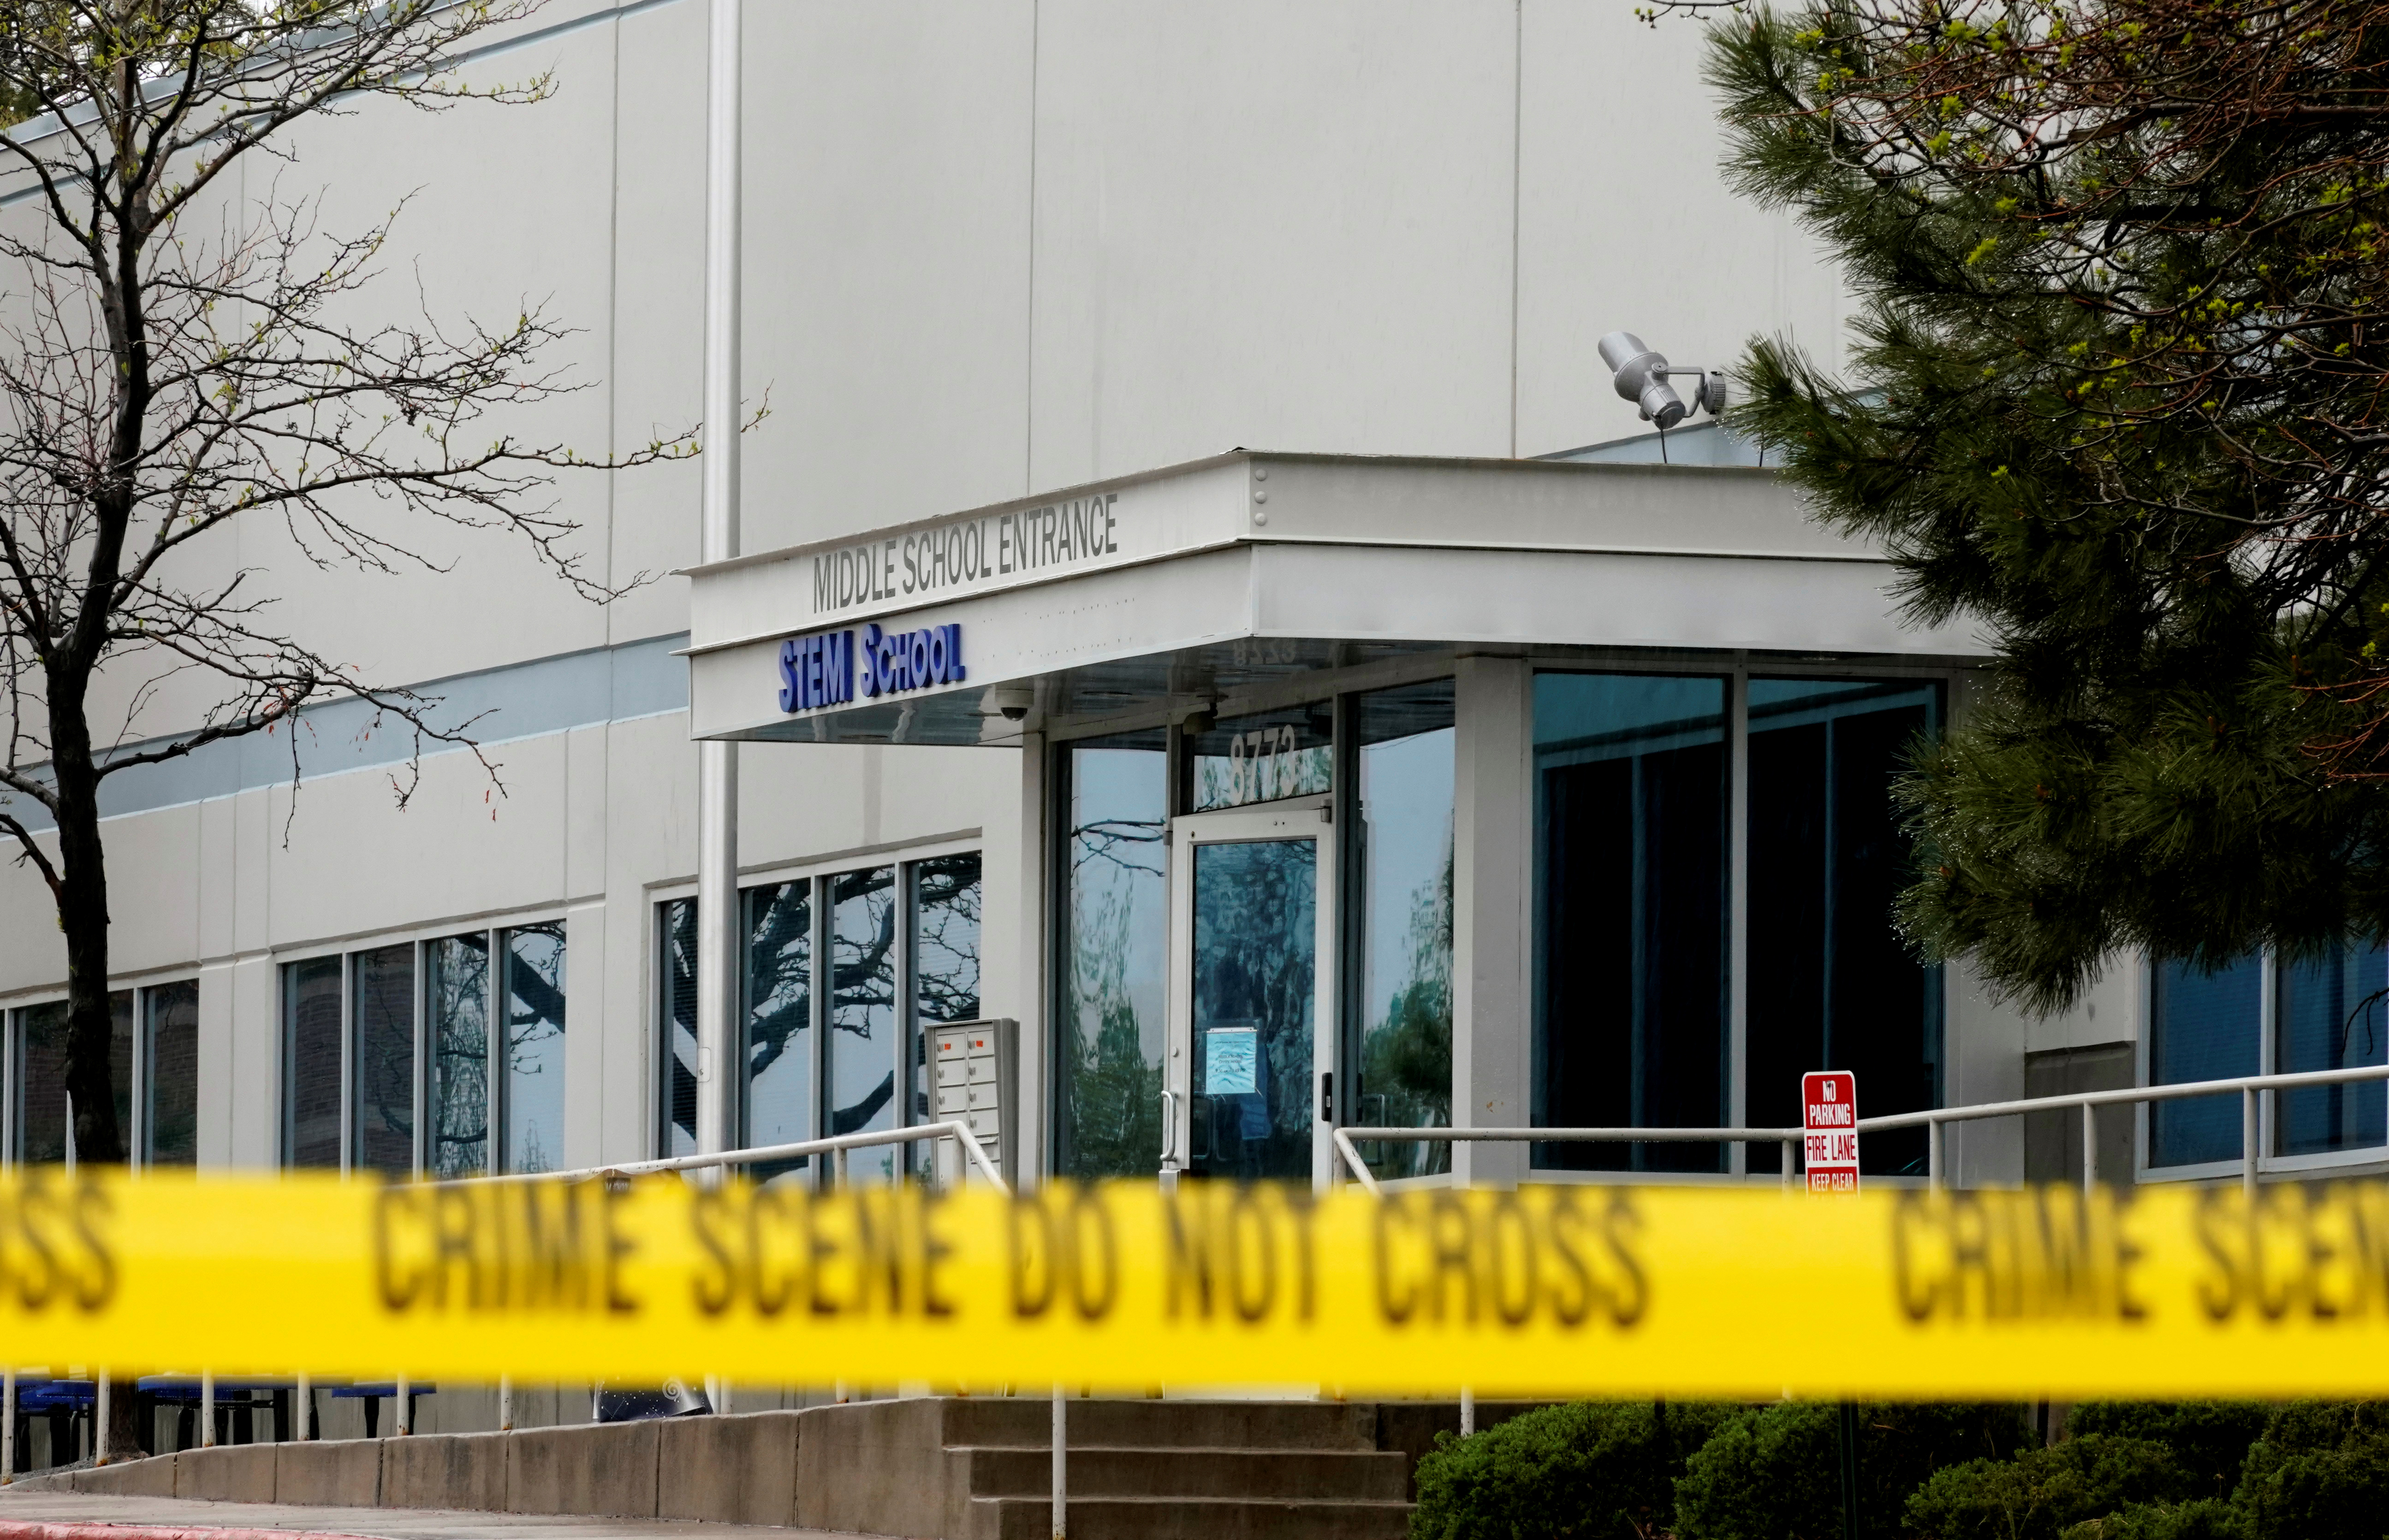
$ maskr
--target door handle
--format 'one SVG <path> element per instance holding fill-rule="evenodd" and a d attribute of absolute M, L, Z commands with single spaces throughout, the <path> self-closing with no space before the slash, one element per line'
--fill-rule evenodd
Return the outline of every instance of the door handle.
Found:
<path fill-rule="evenodd" d="M 1162 1107 L 1163 1139 L 1160 1158 L 1165 1164 L 1176 1159 L 1176 1139 L 1175 1093 L 1166 1088 L 1159 1092 Z"/>

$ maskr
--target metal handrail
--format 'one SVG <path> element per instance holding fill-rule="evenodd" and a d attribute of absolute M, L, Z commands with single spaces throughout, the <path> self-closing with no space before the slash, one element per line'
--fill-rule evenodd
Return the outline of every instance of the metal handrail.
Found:
<path fill-rule="evenodd" d="M 1860 1118 L 1854 1126 L 1859 1134 L 1923 1126 L 1928 1133 L 1927 1185 L 1941 1188 L 1945 1124 L 2077 1108 L 2084 1124 L 2084 1186 L 2087 1190 L 2096 1180 L 2095 1108 L 2106 1105 L 2133 1104 L 2237 1093 L 2242 1097 L 2242 1182 L 2253 1191 L 2261 1164 L 2259 1100 L 2264 1093 L 2340 1084 L 2389 1080 L 2389 1064 L 2079 1092 Z M 1336 1127 L 1332 1141 L 1349 1177 L 1373 1195 L 1382 1190 L 1353 1145 L 1359 1139 L 1404 1142 L 1776 1142 L 1786 1146 L 1782 1186 L 1791 1187 L 1791 1152 L 1806 1131 L 1798 1127 L 1676 1128 L 1642 1127 L 1568 1128 L 1459 1128 L 1438 1127 L 1388 1128 Z"/>
<path fill-rule="evenodd" d="M 842 1180 L 847 1173 L 846 1152 L 852 1150 L 951 1138 L 959 1142 L 969 1161 L 990 1184 L 1008 1196 L 1012 1190 L 966 1123 L 957 1119 L 944 1122 L 707 1153 L 622 1163 L 559 1172 L 522 1173 L 452 1178 L 435 1185 L 453 1186 L 620 1177 L 770 1162 L 826 1153 L 832 1155 L 836 1177 Z"/>

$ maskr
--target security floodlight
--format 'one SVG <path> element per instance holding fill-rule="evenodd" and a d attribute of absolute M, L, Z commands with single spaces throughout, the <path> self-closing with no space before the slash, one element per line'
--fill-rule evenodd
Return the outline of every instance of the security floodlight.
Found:
<path fill-rule="evenodd" d="M 1728 399 L 1726 376 L 1715 369 L 1671 367 L 1667 360 L 1629 332 L 1616 331 L 1603 337 L 1598 346 L 1603 361 L 1613 369 L 1613 384 L 1619 397 L 1637 404 L 1642 417 L 1665 431 L 1675 426 L 1693 412 L 1706 410 L 1713 416 L 1722 413 Z M 1689 405 L 1667 381 L 1670 376 L 1691 376 L 1696 381 Z"/>

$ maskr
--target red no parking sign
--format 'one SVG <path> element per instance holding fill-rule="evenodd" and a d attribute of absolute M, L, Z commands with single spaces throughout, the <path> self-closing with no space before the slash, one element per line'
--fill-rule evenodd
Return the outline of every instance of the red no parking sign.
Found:
<path fill-rule="evenodd" d="M 1858 1191 L 1859 1184 L 1855 1077 L 1851 1072 L 1812 1072 L 1803 1075 L 1804 1152 L 1808 1189 L 1812 1191 Z"/>

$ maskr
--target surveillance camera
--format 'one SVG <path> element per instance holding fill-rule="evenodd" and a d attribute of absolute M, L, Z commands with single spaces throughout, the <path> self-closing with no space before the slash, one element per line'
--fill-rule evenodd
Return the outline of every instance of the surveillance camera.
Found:
<path fill-rule="evenodd" d="M 1034 688 L 1026 681 L 991 686 L 985 695 L 986 706 L 1008 720 L 1016 722 L 1024 719 L 1034 704 Z"/>
<path fill-rule="evenodd" d="M 1636 335 L 1619 330 L 1603 337 L 1598 346 L 1603 361 L 1613 370 L 1613 384 L 1619 397 L 1637 403 L 1641 415 L 1664 431 L 1679 425 L 1693 412 L 1706 410 L 1714 416 L 1723 412 L 1728 397 L 1726 375 L 1714 369 L 1672 368 L 1665 356 L 1647 347 Z M 1693 401 L 1688 404 L 1667 382 L 1670 375 L 1697 376 Z"/>

